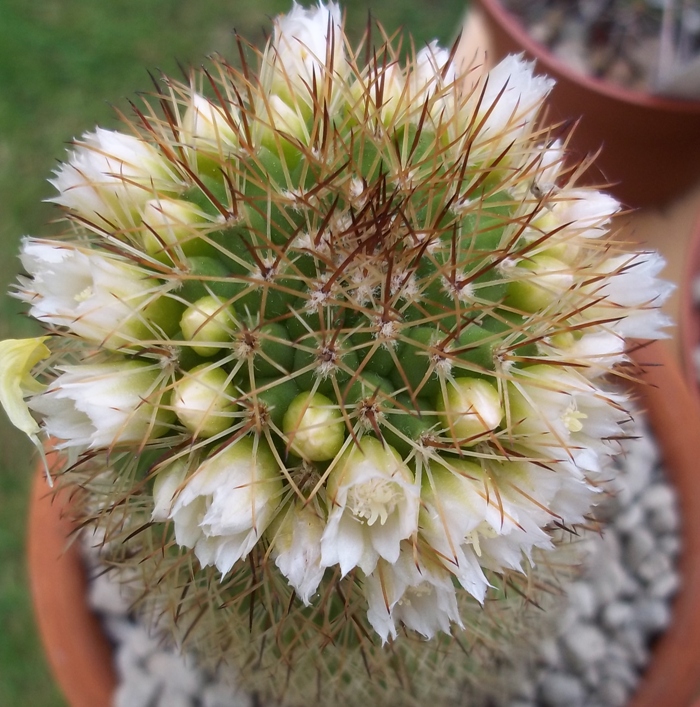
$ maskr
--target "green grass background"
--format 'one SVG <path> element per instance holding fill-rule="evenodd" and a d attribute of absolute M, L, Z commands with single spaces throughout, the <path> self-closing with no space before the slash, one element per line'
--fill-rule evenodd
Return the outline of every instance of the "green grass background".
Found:
<path fill-rule="evenodd" d="M 118 128 L 113 106 L 127 110 L 126 98 L 151 86 L 146 69 L 176 74 L 178 63 L 195 66 L 214 50 L 233 58 L 232 29 L 261 46 L 272 17 L 289 9 L 289 0 L 74 0 L 0 0 L 0 293 L 6 292 L 19 271 L 18 242 L 23 234 L 41 235 L 56 211 L 42 201 L 53 194 L 46 180 L 58 161 L 64 157 L 66 142 L 97 125 Z M 0 412 L 0 705 L 7 707 L 57 707 L 65 705 L 46 667 L 33 622 L 24 559 L 27 502 L 33 455 L 31 446 L 15 432 Z M 348 34 L 357 42 L 366 23 L 368 10 L 391 31 L 402 26 L 415 37 L 417 47 L 436 37 L 446 46 L 455 38 L 466 8 L 466 0 L 356 0 L 346 5 Z M 15 300 L 0 294 L 0 338 L 30 336 L 38 331 Z"/>

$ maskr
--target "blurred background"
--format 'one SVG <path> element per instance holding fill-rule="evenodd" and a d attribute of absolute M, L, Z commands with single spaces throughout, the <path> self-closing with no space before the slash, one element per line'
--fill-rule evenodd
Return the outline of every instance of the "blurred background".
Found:
<path fill-rule="evenodd" d="M 290 9 L 291 0 L 108 0 L 0 0 L 0 338 L 37 335 L 38 329 L 22 315 L 21 304 L 4 295 L 19 271 L 18 246 L 21 236 L 48 234 L 47 223 L 59 213 L 43 201 L 54 193 L 47 181 L 58 160 L 63 160 L 68 140 L 96 127 L 119 128 L 114 107 L 129 112 L 127 98 L 151 88 L 148 70 L 179 76 L 178 64 L 198 66 L 208 54 L 219 52 L 234 62 L 233 29 L 260 47 L 271 28 L 271 18 Z M 28 492 L 34 461 L 31 445 L 11 427 L 0 411 L 0 678 L 0 706 L 65 707 L 48 671 L 34 626 L 24 560 Z M 446 47 L 457 37 L 466 8 L 466 0 L 354 0 L 346 3 L 346 29 L 354 45 L 358 42 L 366 25 L 369 10 L 390 32 L 401 27 L 413 35 L 417 48 L 436 38 Z"/>

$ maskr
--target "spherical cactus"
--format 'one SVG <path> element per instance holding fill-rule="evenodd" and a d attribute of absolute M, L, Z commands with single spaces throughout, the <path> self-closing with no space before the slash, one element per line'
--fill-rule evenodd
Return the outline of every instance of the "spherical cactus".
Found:
<path fill-rule="evenodd" d="M 557 532 L 585 524 L 626 416 L 624 397 L 605 377 L 626 367 L 626 337 L 656 338 L 667 321 L 657 310 L 669 287 L 655 278 L 663 263 L 656 253 L 623 253 L 607 234 L 617 202 L 577 183 L 582 168 L 566 161 L 563 138 L 535 121 L 552 84 L 519 56 L 509 58 L 486 75 L 433 43 L 406 57 L 390 43 L 351 51 L 335 4 L 278 17 L 269 46 L 260 54 L 242 45 L 238 69 L 218 58 L 184 84 L 164 77 L 156 100 L 138 108 L 127 135 L 99 129 L 79 140 L 53 180 L 70 229 L 52 240 L 26 239 L 22 248 L 23 275 L 16 293 L 47 331 L 39 340 L 3 342 L 0 396 L 13 421 L 36 440 L 42 429 L 73 457 L 59 481 L 80 486 L 83 514 L 104 529 L 111 562 L 142 588 L 138 601 L 184 643 L 215 659 L 230 658 L 247 687 L 290 704 L 411 704 L 454 694 L 465 679 L 464 652 L 486 642 L 488 605 L 507 601 L 508 587 L 524 592 L 533 563 L 557 542 Z"/>

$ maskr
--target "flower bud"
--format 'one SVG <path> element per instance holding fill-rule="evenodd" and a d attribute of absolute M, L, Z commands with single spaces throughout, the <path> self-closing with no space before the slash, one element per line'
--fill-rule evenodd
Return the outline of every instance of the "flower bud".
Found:
<path fill-rule="evenodd" d="M 187 201 L 172 199 L 159 198 L 150 200 L 145 204 L 142 215 L 143 225 L 141 229 L 141 238 L 146 252 L 156 257 L 166 256 L 174 251 L 173 247 L 181 247 L 183 254 L 188 254 L 197 247 L 198 233 L 197 226 L 206 222 L 204 216 L 196 206 Z"/>
<path fill-rule="evenodd" d="M 233 153 L 238 144 L 238 137 L 236 128 L 238 124 L 238 111 L 232 104 L 227 106 L 228 116 L 222 107 L 210 101 L 200 94 L 192 93 L 191 101 L 183 117 L 180 137 L 182 142 L 192 153 L 195 157 L 202 154 L 214 156 L 223 159 Z"/>
<path fill-rule="evenodd" d="M 186 310 L 182 316 L 180 324 L 184 338 L 196 344 L 191 347 L 199 356 L 209 357 L 214 355 L 224 346 L 220 345 L 232 340 L 236 328 L 233 305 L 227 305 L 218 298 L 213 296 L 205 296 L 197 301 Z"/>
<path fill-rule="evenodd" d="M 234 422 L 232 415 L 238 408 L 235 402 L 236 392 L 225 370 L 204 363 L 185 373 L 184 377 L 175 384 L 172 397 L 172 408 L 180 421 L 195 437 L 210 437 L 218 434 L 231 427 Z"/>
<path fill-rule="evenodd" d="M 345 437 L 345 424 L 340 410 L 330 399 L 319 393 L 311 394 L 303 392 L 293 400 L 283 418 L 283 431 L 291 441 L 291 450 L 300 457 L 313 461 L 323 461 L 332 459 L 341 450 Z"/>
<path fill-rule="evenodd" d="M 504 411 L 498 391 L 493 385 L 483 379 L 473 378 L 457 378 L 452 382 L 446 382 L 446 397 L 442 394 L 438 397 L 437 408 L 448 434 L 459 440 L 461 445 L 474 443 L 499 425 L 503 417 Z"/>
<path fill-rule="evenodd" d="M 409 99 L 409 95 L 406 89 L 406 80 L 405 73 L 398 63 L 394 62 L 384 66 L 370 67 L 361 80 L 353 83 L 349 90 L 349 98 L 351 102 L 351 110 L 355 119 L 359 123 L 364 123 L 378 117 L 385 126 L 395 124 L 398 120 L 397 116 L 405 112 Z"/>
<path fill-rule="evenodd" d="M 301 153 L 296 145 L 285 138 L 284 135 L 288 135 L 303 144 L 309 144 L 309 133 L 303 117 L 297 109 L 289 106 L 277 96 L 273 95 L 268 97 L 265 111 L 266 121 L 257 125 L 259 143 L 273 154 L 283 156 L 288 165 L 295 165 L 301 157 Z"/>
<path fill-rule="evenodd" d="M 456 77 L 454 63 L 446 68 L 451 53 L 444 49 L 439 47 L 436 41 L 432 42 L 417 54 L 415 60 L 408 73 L 409 104 L 412 111 L 410 118 L 411 122 L 416 123 L 420 121 L 424 103 L 428 101 L 429 114 L 434 126 L 439 123 L 448 124 L 456 107 L 454 92 L 448 97 L 445 88 L 455 83 Z"/>
<path fill-rule="evenodd" d="M 510 270 L 509 274 L 513 279 L 508 286 L 508 299 L 513 306 L 526 312 L 535 312 L 545 309 L 560 299 L 572 286 L 574 282 L 574 271 L 571 265 L 547 255 L 538 255 L 523 261 L 516 267 Z"/>

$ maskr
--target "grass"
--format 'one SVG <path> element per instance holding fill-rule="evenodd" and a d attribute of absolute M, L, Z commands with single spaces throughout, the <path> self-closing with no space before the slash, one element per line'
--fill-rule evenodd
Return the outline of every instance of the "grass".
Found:
<path fill-rule="evenodd" d="M 179 64 L 198 64 L 204 56 L 215 51 L 231 56 L 233 29 L 260 46 L 270 25 L 269 18 L 289 9 L 288 0 L 240 0 L 217 3 L 206 0 L 43 0 L 0 0 L 0 290 L 7 291 L 20 268 L 16 255 L 21 235 L 47 233 L 44 224 L 56 214 L 43 200 L 53 194 L 46 180 L 57 161 L 64 157 L 66 141 L 96 126 L 118 127 L 111 101 L 123 109 L 126 97 L 151 85 L 146 69 L 177 73 Z M 12 430 L 0 412 L 0 626 L 0 705 L 50 707 L 65 705 L 47 670 L 33 624 L 24 563 L 24 532 L 31 467 L 31 445 Z M 371 12 L 390 30 L 402 26 L 412 33 L 418 46 L 436 37 L 446 46 L 455 36 L 467 3 L 454 0 L 375 0 Z M 0 338 L 29 336 L 38 332 L 34 324 L 22 316 L 20 304 L 4 296 L 0 300 Z M 354 0 L 348 11 L 348 32 L 355 41 L 360 37 L 371 4 L 366 0 Z"/>

